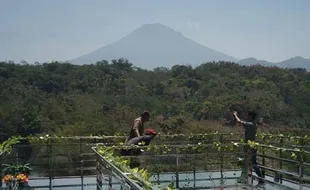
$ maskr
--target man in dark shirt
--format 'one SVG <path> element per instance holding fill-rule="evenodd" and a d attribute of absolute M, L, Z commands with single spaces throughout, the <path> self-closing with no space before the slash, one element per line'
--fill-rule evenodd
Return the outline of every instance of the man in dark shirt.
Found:
<path fill-rule="evenodd" d="M 233 113 L 236 120 L 237 122 L 242 123 L 245 131 L 244 134 L 244 142 L 247 143 L 249 142 L 247 141 L 255 141 L 256 137 L 257 128 L 257 124 L 254 121 L 256 117 L 256 113 L 253 111 L 248 111 L 246 119 L 246 121 L 240 120 L 236 112 Z M 258 177 L 262 178 L 263 177 L 259 167 L 258 168 L 257 163 L 258 165 L 256 156 L 257 150 L 252 148 L 251 147 L 252 156 L 252 160 L 253 168 L 255 171 Z M 244 179 L 245 177 L 247 172 L 245 167 L 243 167 L 240 180 L 239 181 L 245 180 Z M 264 183 L 264 180 L 260 179 L 259 178 L 259 182 L 260 184 Z M 247 149 L 248 148 L 244 148 L 245 153 Z"/>

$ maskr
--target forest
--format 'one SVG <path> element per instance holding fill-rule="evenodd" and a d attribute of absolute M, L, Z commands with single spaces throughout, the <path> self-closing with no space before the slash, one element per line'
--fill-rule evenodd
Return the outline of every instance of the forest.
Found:
<path fill-rule="evenodd" d="M 165 134 L 206 132 L 212 130 L 228 130 L 233 110 L 238 111 L 243 119 L 247 110 L 255 110 L 258 114 L 258 118 L 264 118 L 264 122 L 270 127 L 303 128 L 310 128 L 310 73 L 303 69 L 281 69 L 276 67 L 250 66 L 243 66 L 230 62 L 216 62 L 204 63 L 194 68 L 189 65 L 175 65 L 170 69 L 163 67 L 157 68 L 152 71 L 135 67 L 128 60 L 122 58 L 110 61 L 103 60 L 94 64 L 86 65 L 75 65 L 65 62 L 40 63 L 30 64 L 26 63 L 0 62 L 0 120 L 1 136 L 6 138 L 18 134 L 24 136 L 43 133 L 54 134 L 65 136 L 74 135 L 103 135 L 126 134 L 134 118 L 138 117 L 143 110 L 148 110 L 151 114 L 151 120 L 146 126 L 153 127 Z"/>

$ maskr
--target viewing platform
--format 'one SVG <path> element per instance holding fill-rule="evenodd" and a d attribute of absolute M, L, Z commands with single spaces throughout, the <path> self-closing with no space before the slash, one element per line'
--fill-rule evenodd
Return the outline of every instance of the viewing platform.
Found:
<path fill-rule="evenodd" d="M 258 134 L 256 143 L 243 144 L 240 140 L 243 136 L 242 134 L 231 134 L 209 133 L 211 134 L 183 135 L 158 135 L 148 147 L 130 147 L 142 149 L 143 153 L 139 156 L 121 157 L 118 150 L 129 147 L 122 147 L 125 137 L 119 136 L 87 137 L 30 137 L 13 146 L 13 150 L 6 156 L 1 158 L 1 171 L 7 166 L 3 164 L 29 163 L 33 170 L 29 176 L 28 182 L 23 184 L 19 189 L 53 189 L 57 190 L 68 189 L 94 190 L 109 189 L 215 189 L 266 189 L 270 190 L 283 189 L 310 189 L 310 140 L 307 136 L 303 137 L 268 134 Z M 243 146 L 251 146 L 258 150 L 257 156 L 259 165 L 264 176 L 265 184 L 258 185 L 256 173 L 247 167 L 248 175 L 245 182 L 241 183 L 236 182 L 241 173 L 241 167 L 243 163 L 251 163 L 252 154 L 243 150 Z M 133 169 L 129 167 L 129 161 L 138 163 L 139 167 Z M 2 181 L 1 189 L 8 189 Z M 0 177 L 3 178 L 3 172 Z"/>

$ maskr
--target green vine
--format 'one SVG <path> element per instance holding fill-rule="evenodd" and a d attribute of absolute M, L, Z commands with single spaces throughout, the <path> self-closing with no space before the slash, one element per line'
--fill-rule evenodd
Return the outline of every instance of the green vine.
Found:
<path fill-rule="evenodd" d="M 145 169 L 141 168 L 130 168 L 130 160 L 127 158 L 118 156 L 115 152 L 116 148 L 115 146 L 110 147 L 104 146 L 97 146 L 97 151 L 107 160 L 119 168 L 121 171 L 129 173 L 128 177 L 129 177 L 136 182 L 139 183 L 142 181 L 146 186 L 143 186 L 143 184 L 140 185 L 142 185 L 144 189 L 154 189 L 155 185 L 150 181 L 150 177 L 154 176 Z M 167 187 L 163 188 L 161 188 L 158 184 L 157 188 L 165 190 L 172 190 L 173 188 L 171 184 L 170 183 Z"/>
<path fill-rule="evenodd" d="M 10 153 L 12 150 L 12 146 L 19 143 L 21 139 L 21 137 L 19 136 L 16 137 L 14 136 L 12 137 L 0 144 L 0 156 L 4 156 L 6 154 Z"/>
<path fill-rule="evenodd" d="M 243 136 L 242 132 L 237 134 L 235 133 L 220 133 L 217 131 L 213 133 L 197 134 L 192 134 L 188 135 L 184 134 L 168 135 L 157 135 L 156 139 L 158 139 L 161 141 L 169 140 L 180 141 L 182 140 L 187 141 L 197 141 L 201 142 L 210 141 L 219 141 L 221 137 L 224 139 L 238 137 L 238 138 Z M 97 140 L 101 142 L 104 141 L 111 142 L 111 140 L 117 142 L 114 144 L 122 143 L 126 136 L 104 136 L 74 137 L 67 137 L 52 135 L 54 136 L 48 135 L 34 136 L 30 136 L 26 138 L 33 143 L 44 142 L 48 140 L 62 141 L 67 139 L 74 140 L 92 140 L 96 141 Z M 257 134 L 257 141 L 263 141 L 267 144 L 270 142 L 278 141 L 282 140 L 290 143 L 296 145 L 310 145 L 310 138 L 308 135 L 302 136 L 296 136 L 279 134 L 265 133 L 261 132 Z"/>
<path fill-rule="evenodd" d="M 202 153 L 206 151 L 206 150 L 210 151 L 212 150 L 216 152 L 236 152 L 244 146 L 249 146 L 250 148 L 254 148 L 260 151 L 272 150 L 275 153 L 279 153 L 280 151 L 285 152 L 291 152 L 291 158 L 296 159 L 298 154 L 305 156 L 309 156 L 310 152 L 300 148 L 278 147 L 279 146 L 269 145 L 253 141 L 249 141 L 248 143 L 236 142 L 232 141 L 229 143 L 224 143 L 216 141 L 211 144 L 207 144 L 200 142 L 195 144 L 177 145 L 168 145 L 162 144 L 160 145 L 152 144 L 146 147 L 142 146 L 130 146 L 130 148 L 134 149 L 136 148 L 145 151 L 153 153 L 161 154 L 176 153 L 176 152 L 181 153 L 191 153 L 189 154 L 198 153 Z M 109 148 L 111 148 L 119 150 L 123 148 L 129 148 L 126 146 L 114 146 Z"/>
<path fill-rule="evenodd" d="M 183 135 L 185 134 L 171 135 L 160 136 L 156 137 L 162 142 L 166 140 L 171 140 L 180 141 L 185 140 L 189 141 L 189 144 L 180 146 L 176 146 L 174 151 L 178 151 L 194 153 L 199 153 L 203 152 L 204 148 L 210 147 L 214 150 L 219 151 L 234 151 L 243 144 L 242 135 L 233 133 L 223 134 L 216 132 L 213 133 L 199 134 Z M 265 149 L 269 149 L 277 152 L 281 151 L 292 152 L 290 157 L 296 160 L 297 154 L 307 155 L 310 153 L 304 150 L 303 146 L 310 145 L 310 138 L 306 135 L 302 137 L 300 136 L 286 136 L 282 134 L 258 133 L 256 142 L 249 142 L 248 145 L 257 148 L 259 152 Z M 124 136 L 107 136 L 85 137 L 61 137 L 55 136 L 46 135 L 38 137 L 32 135 L 26 138 L 32 143 L 45 143 L 49 140 L 52 142 L 59 142 L 67 140 L 90 140 L 96 139 L 99 143 L 106 140 L 108 141 L 117 139 L 114 144 L 120 144 L 121 140 L 123 140 Z M 158 145 L 152 144 L 149 146 L 142 149 L 151 152 L 160 152 L 163 154 L 171 153 L 174 147 L 173 145 L 168 145 L 162 144 Z M 223 143 L 223 140 L 227 141 L 237 136 L 241 140 L 235 141 L 230 140 L 232 143 Z M 286 143 L 280 143 L 281 141 Z M 125 148 L 123 147 L 117 147 L 120 148 Z"/>

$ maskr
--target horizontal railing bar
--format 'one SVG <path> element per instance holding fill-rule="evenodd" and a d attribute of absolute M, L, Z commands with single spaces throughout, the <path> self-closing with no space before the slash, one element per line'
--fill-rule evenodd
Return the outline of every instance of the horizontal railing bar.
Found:
<path fill-rule="evenodd" d="M 252 174 L 253 178 L 260 179 L 261 179 L 271 184 L 278 185 L 276 186 L 284 187 L 286 190 L 287 188 L 292 189 L 290 187 L 286 186 L 283 184 L 270 180 L 269 180 L 265 178 L 261 178 L 257 176 L 253 175 Z M 282 181 L 285 181 L 290 182 L 290 180 L 283 178 Z M 297 184 L 295 181 L 293 184 L 298 185 L 300 184 Z M 274 177 L 269 175 L 268 175 L 270 177 Z"/>
<path fill-rule="evenodd" d="M 57 169 L 59 169 L 59 171 L 64 171 L 70 169 L 74 170 L 76 167 L 62 167 Z M 35 165 L 28 165 L 31 167 L 45 166 L 49 164 L 37 164 Z M 95 164 L 91 164 L 94 166 L 89 166 L 83 168 L 94 167 L 95 167 Z M 76 165 L 80 165 L 82 163 L 78 162 L 77 161 Z M 38 170 L 40 170 L 44 169 L 44 167 L 40 168 L 42 167 L 39 167 Z M 50 170 L 46 169 L 45 171 L 52 171 L 54 170 Z M 63 164 L 67 164 L 65 163 L 60 163 Z M 90 163 L 92 162 L 88 162 L 86 163 Z M 96 161 L 91 161 L 94 162 Z M 70 162 L 69 164 L 71 164 Z"/>
<path fill-rule="evenodd" d="M 81 156 L 94 156 L 96 154 L 94 153 L 82 153 Z"/>
<path fill-rule="evenodd" d="M 217 172 L 220 170 L 207 170 L 209 171 L 201 170 L 196 170 L 195 173 L 197 174 L 201 173 L 205 174 L 207 172 Z M 180 171 L 179 173 L 180 175 L 183 174 L 193 173 L 193 171 L 189 171 L 188 170 L 184 171 Z M 226 172 L 240 171 L 240 169 L 236 170 L 228 169 L 227 170 L 223 170 L 223 173 Z M 175 172 L 164 172 L 164 174 L 175 174 Z M 158 174 L 153 174 L 156 175 Z"/>
<path fill-rule="evenodd" d="M 87 162 L 96 162 L 96 160 L 92 159 L 94 160 L 83 160 L 79 161 L 84 163 Z"/>
<path fill-rule="evenodd" d="M 51 164 L 51 166 L 66 165 L 70 165 L 68 164 L 75 165 L 80 165 L 83 160 L 79 161 L 73 162 L 63 162 L 55 163 Z M 39 163 L 35 164 L 30 164 L 28 165 L 32 167 L 41 166 L 45 166 L 49 164 L 47 163 Z M 92 161 L 92 162 L 97 160 L 86 160 L 83 162 L 88 162 Z M 73 168 L 71 167 L 67 167 L 69 168 L 65 168 L 66 169 Z M 61 167 L 63 168 L 65 167 Z"/>
<path fill-rule="evenodd" d="M 70 184 L 66 185 L 53 185 L 52 188 L 56 188 L 67 187 L 80 187 L 83 185 L 79 184 Z M 48 188 L 51 186 L 47 185 L 40 185 L 36 186 L 31 186 L 31 188 Z M 98 184 L 94 183 L 88 183 L 84 185 L 82 186 L 95 186 Z"/>
<path fill-rule="evenodd" d="M 269 183 L 281 185 L 281 183 L 280 183 L 266 179 L 267 178 L 261 178 L 255 175 L 253 175 L 253 177 L 258 179 L 262 179 L 269 182 Z M 300 185 L 299 182 L 291 180 L 291 179 L 286 178 L 282 178 L 283 181 L 286 181 L 296 185 Z M 310 187 L 308 184 L 301 184 L 306 187 Z M 270 177 L 271 177 L 271 178 L 275 176 L 269 175 L 265 175 Z M 304 181 L 308 181 L 306 180 L 301 180 Z M 299 180 L 301 179 L 299 178 L 298 178 Z M 286 187 L 285 185 L 284 187 Z"/>
<path fill-rule="evenodd" d="M 192 190 L 203 189 L 201 190 L 206 189 L 211 189 L 226 188 L 234 188 L 239 187 L 244 188 L 248 187 L 252 187 L 254 186 L 244 185 L 239 185 L 235 184 L 237 185 L 220 185 L 208 186 L 204 186 L 188 187 L 180 187 L 179 190 Z"/>
<path fill-rule="evenodd" d="M 238 179 L 238 177 L 226 177 L 222 178 L 206 178 L 194 179 L 196 180 L 192 179 L 179 179 L 179 182 L 189 182 L 194 181 L 192 182 L 197 181 L 210 181 L 221 180 L 225 179 L 223 180 L 231 180 Z M 164 183 L 171 182 L 171 178 L 170 180 L 160 180 L 160 183 Z M 152 180 L 153 183 L 158 182 L 158 180 Z"/>
<path fill-rule="evenodd" d="M 284 158 L 273 156 L 264 155 L 260 154 L 256 154 L 257 157 L 260 158 L 265 158 L 274 159 L 280 161 L 280 160 L 283 161 L 292 163 L 299 164 L 299 162 L 294 160 L 289 160 L 291 159 Z"/>
<path fill-rule="evenodd" d="M 168 153 L 166 154 L 144 154 L 138 156 L 140 157 L 142 158 L 147 157 L 174 157 L 177 155 L 174 153 Z M 221 154 L 217 152 L 215 153 L 202 153 L 186 154 L 182 153 L 178 154 L 180 156 L 178 157 L 195 156 L 201 156 L 199 155 L 204 156 L 213 155 L 217 155 Z M 245 156 L 245 153 L 243 152 L 232 153 L 228 152 L 227 153 L 223 152 L 222 155 L 228 155 L 235 156 L 239 154 L 244 154 Z M 124 157 L 133 158 L 138 157 L 136 156 L 122 156 Z"/>
<path fill-rule="evenodd" d="M 299 178 L 299 175 L 295 173 L 288 172 L 281 170 L 276 169 L 267 167 L 265 166 L 259 165 L 257 166 L 263 169 L 275 172 L 282 174 L 283 174 Z"/>
<path fill-rule="evenodd" d="M 86 171 L 91 171 L 96 169 L 96 167 L 94 166 L 92 167 L 86 167 L 80 168 L 82 167 L 68 168 L 61 168 L 53 169 L 55 168 L 48 170 L 47 171 L 55 172 L 56 171 L 65 171 L 69 169 L 79 171 L 81 170 Z"/>
<path fill-rule="evenodd" d="M 290 149 L 279 147 L 274 146 L 270 147 L 269 146 L 269 145 L 262 144 L 258 144 L 257 146 L 263 148 L 269 149 L 274 148 L 281 150 L 284 149 L 288 152 L 294 152 L 299 153 L 300 151 L 292 149 Z M 146 149 L 149 147 L 147 146 L 140 146 L 136 145 L 134 146 L 114 146 L 113 148 L 117 150 L 118 149 Z M 197 146 L 197 144 L 191 144 L 187 145 L 165 145 L 165 148 L 169 147 L 170 148 L 188 148 Z M 209 143 L 211 144 L 202 144 L 201 147 L 205 148 L 209 147 L 213 147 L 214 146 L 213 143 Z M 245 145 L 247 146 L 249 144 L 243 143 L 239 143 L 240 148 Z M 228 143 L 226 144 L 222 144 L 221 147 L 222 145 L 227 146 L 232 146 L 232 143 Z M 101 143 L 97 143 L 97 145 L 105 146 L 107 146 Z M 310 154 L 310 152 L 306 151 L 303 151 L 303 153 L 307 153 Z M 224 153 L 226 152 L 221 152 Z"/>
<path fill-rule="evenodd" d="M 54 179 L 75 179 L 73 178 L 78 179 L 82 178 L 81 177 L 80 174 L 79 176 L 55 176 L 51 178 Z M 47 180 L 50 178 L 47 176 L 45 177 L 29 177 L 29 181 L 34 180 Z M 91 178 L 96 177 L 96 175 L 84 175 L 83 178 Z"/>
<path fill-rule="evenodd" d="M 257 153 L 256 156 L 259 158 L 265 158 L 274 159 L 279 161 L 281 160 L 287 162 L 299 164 L 299 162 L 294 160 L 290 160 L 290 159 L 273 156 L 271 156 L 260 154 Z M 148 154 L 143 155 L 139 155 L 139 157 L 143 158 L 156 157 L 176 157 L 176 154 L 170 153 L 172 154 L 166 153 L 168 154 L 152 155 L 146 155 Z M 202 155 L 206 156 L 211 155 L 218 155 L 221 153 L 202 153 L 188 154 L 184 154 L 180 153 L 182 154 L 178 154 L 179 158 L 183 157 L 192 156 Z M 231 153 L 224 152 L 221 154 L 225 156 L 229 155 L 238 157 L 238 155 L 241 156 L 243 156 L 247 154 L 243 152 Z M 304 162 L 303 165 L 310 166 L 310 163 Z M 134 158 L 138 156 L 136 156 L 125 156 L 123 157 Z M 256 154 L 252 154 L 254 155 Z"/>
<path fill-rule="evenodd" d="M 48 139 L 55 139 L 59 140 L 60 139 L 79 140 L 88 140 L 115 139 L 123 139 L 127 137 L 125 136 L 56 136 L 49 136 L 47 137 L 43 135 L 43 139 L 39 139 L 42 138 L 37 136 L 30 137 L 30 139 L 32 138 L 36 139 L 36 138 L 41 140 L 42 141 Z M 230 136 L 234 135 L 235 136 L 239 135 L 240 136 L 244 134 L 242 133 L 207 133 L 205 134 L 195 134 L 189 135 L 185 134 L 169 135 L 165 135 L 157 134 L 158 138 L 163 137 L 168 137 L 172 138 L 179 137 L 196 137 L 203 136 L 201 137 L 210 136 Z M 266 134 L 262 133 L 264 136 L 269 137 L 276 137 L 282 139 L 280 138 L 299 139 L 304 139 L 304 137 L 298 136 L 290 136 L 282 135 Z M 21 138 L 24 139 L 29 139 L 27 138 Z M 256 135 L 259 136 L 260 134 Z"/>

